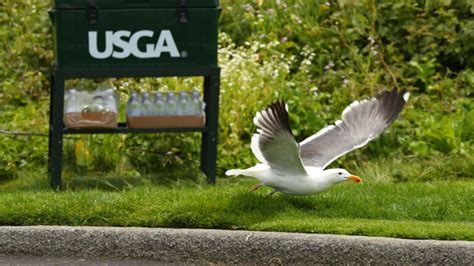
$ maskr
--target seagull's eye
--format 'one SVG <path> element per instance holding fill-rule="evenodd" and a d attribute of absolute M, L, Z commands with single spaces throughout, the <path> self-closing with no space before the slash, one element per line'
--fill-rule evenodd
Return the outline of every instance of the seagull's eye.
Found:
<path fill-rule="evenodd" d="M 337 173 L 340 175 L 342 175 L 342 172 Z"/>

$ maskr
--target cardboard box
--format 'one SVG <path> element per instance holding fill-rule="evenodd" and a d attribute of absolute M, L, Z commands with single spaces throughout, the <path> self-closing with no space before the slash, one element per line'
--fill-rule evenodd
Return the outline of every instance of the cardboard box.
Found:
<path fill-rule="evenodd" d="M 204 127 L 205 119 L 203 115 L 198 116 L 127 116 L 127 123 L 129 128 L 181 128 L 200 127 Z"/>
<path fill-rule="evenodd" d="M 65 124 L 67 128 L 117 128 L 118 120 L 118 114 L 114 112 L 70 112 L 65 114 L 64 119 Z"/>

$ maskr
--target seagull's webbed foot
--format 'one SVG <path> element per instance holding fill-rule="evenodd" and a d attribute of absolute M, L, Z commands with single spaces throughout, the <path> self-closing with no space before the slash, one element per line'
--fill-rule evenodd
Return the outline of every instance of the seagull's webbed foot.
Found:
<path fill-rule="evenodd" d="M 261 184 L 258 184 L 252 187 L 251 192 L 253 192 L 257 190 L 258 189 L 264 185 L 260 183 Z"/>

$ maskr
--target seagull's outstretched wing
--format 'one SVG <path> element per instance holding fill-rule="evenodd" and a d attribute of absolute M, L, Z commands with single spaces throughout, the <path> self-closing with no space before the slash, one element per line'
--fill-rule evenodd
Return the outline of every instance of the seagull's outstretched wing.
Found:
<path fill-rule="evenodd" d="M 399 92 L 395 89 L 389 91 L 385 91 L 368 100 L 356 101 L 346 107 L 342 114 L 342 120 L 335 121 L 335 125 L 327 126 L 314 135 L 309 137 L 300 143 L 301 155 L 304 165 L 324 168 L 333 161 L 339 157 L 353 150 L 363 146 L 383 132 L 397 117 L 403 108 L 408 98 L 409 94 L 405 92 Z"/>
<path fill-rule="evenodd" d="M 251 143 L 251 148 L 254 154 L 260 162 L 267 163 L 273 168 L 283 172 L 296 175 L 300 174 L 302 175 L 306 174 L 302 161 L 300 157 L 299 146 L 291 132 L 287 112 L 283 101 L 277 101 L 269 106 L 265 109 L 257 113 L 253 120 L 255 125 L 258 127 L 257 132 L 253 135 Z"/>

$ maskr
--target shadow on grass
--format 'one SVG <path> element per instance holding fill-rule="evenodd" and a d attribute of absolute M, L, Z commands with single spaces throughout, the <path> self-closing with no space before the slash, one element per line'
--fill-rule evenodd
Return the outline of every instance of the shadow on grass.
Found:
<path fill-rule="evenodd" d="M 364 218 L 366 215 L 362 212 L 358 211 L 362 203 L 352 200 L 351 192 L 344 191 L 345 187 L 322 193 L 305 196 L 290 195 L 282 193 L 277 193 L 270 197 L 267 195 L 267 191 L 251 192 L 244 192 L 234 195 L 229 201 L 229 208 L 243 216 L 247 215 L 250 219 L 258 223 L 273 219 L 279 216 L 284 216 L 301 214 L 305 215 L 309 214 L 315 218 L 334 218 L 341 217 L 348 213 L 355 217 Z"/>
<path fill-rule="evenodd" d="M 273 220 L 282 212 L 286 211 L 288 206 L 285 200 L 278 197 L 272 198 L 256 193 L 252 193 L 240 187 L 232 189 L 222 189 L 219 187 L 209 189 L 207 188 L 201 192 L 191 193 L 190 195 L 186 195 L 186 199 L 179 199 L 163 213 L 162 222 L 162 226 L 178 228 L 205 228 L 241 230 L 250 229 L 252 225 L 269 220 Z"/>
<path fill-rule="evenodd" d="M 320 217 L 332 217 L 339 207 L 347 203 L 347 198 L 343 196 L 325 196 L 321 195 L 309 196 L 300 196 L 288 195 L 279 193 L 269 197 L 266 192 L 260 192 L 238 191 L 228 199 L 226 208 L 229 209 L 226 217 L 229 221 L 229 224 L 233 224 L 233 227 L 226 227 L 232 229 L 248 229 L 253 225 L 277 220 L 286 216 L 298 213 L 311 213 L 315 218 Z"/>
<path fill-rule="evenodd" d="M 96 189 L 106 191 L 118 191 L 131 189 L 136 187 L 147 186 L 169 186 L 180 187 L 189 185 L 204 184 L 206 181 L 206 176 L 195 168 L 189 167 L 182 167 L 184 168 L 152 173 L 143 174 L 133 173 L 125 175 L 116 175 L 104 176 L 100 173 L 89 173 L 80 176 L 74 175 L 65 176 L 63 179 L 63 190 L 71 190 L 75 191 L 79 190 Z"/>
<path fill-rule="evenodd" d="M 193 167 L 192 169 L 176 169 L 169 171 L 158 173 L 152 173 L 141 175 L 137 173 L 118 173 L 106 174 L 98 172 L 88 172 L 81 174 L 70 172 L 64 172 L 61 180 L 62 186 L 62 191 L 100 190 L 105 191 L 120 191 L 127 190 L 138 187 L 149 186 L 183 187 L 188 186 L 193 186 L 206 184 L 206 176 Z M 0 185 L 0 191 L 4 190 L 25 191 L 38 191 L 51 190 L 50 182 L 51 182 L 50 176 L 45 169 L 44 171 L 31 172 L 26 174 L 5 180 L 1 180 Z"/>

